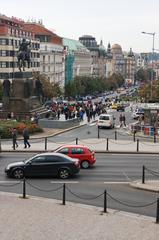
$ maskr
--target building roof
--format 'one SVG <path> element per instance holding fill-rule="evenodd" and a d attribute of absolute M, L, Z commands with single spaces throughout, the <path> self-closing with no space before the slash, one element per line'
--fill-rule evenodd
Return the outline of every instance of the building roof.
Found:
<path fill-rule="evenodd" d="M 30 31 L 34 33 L 35 33 L 36 36 L 40 35 L 49 36 L 51 37 L 51 40 L 49 40 L 53 43 L 62 45 L 62 38 L 57 35 L 51 31 L 46 28 L 45 27 L 45 26 L 39 23 L 33 23 L 28 22 L 27 24 L 26 22 L 24 26 L 25 30 L 26 30 Z"/>
<path fill-rule="evenodd" d="M 63 45 L 69 48 L 67 49 L 70 51 L 78 51 L 89 52 L 89 51 L 83 44 L 76 40 L 65 38 L 63 38 Z"/>

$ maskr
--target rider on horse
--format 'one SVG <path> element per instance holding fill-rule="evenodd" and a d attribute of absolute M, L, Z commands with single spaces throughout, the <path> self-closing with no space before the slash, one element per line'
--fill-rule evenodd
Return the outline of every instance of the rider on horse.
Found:
<path fill-rule="evenodd" d="M 29 51 L 28 46 L 30 46 L 31 42 L 26 42 L 26 41 L 23 37 L 22 43 L 20 45 L 18 55 L 18 62 L 20 70 L 21 70 L 21 69 L 23 63 L 23 70 L 24 68 L 25 61 L 27 61 L 28 65 L 28 69 L 30 66 L 30 49 Z M 21 60 L 21 65 L 20 63 Z"/>

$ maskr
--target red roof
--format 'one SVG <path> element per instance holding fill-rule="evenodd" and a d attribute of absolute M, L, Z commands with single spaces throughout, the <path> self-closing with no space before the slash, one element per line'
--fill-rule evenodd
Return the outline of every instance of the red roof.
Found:
<path fill-rule="evenodd" d="M 36 34 L 34 35 L 43 35 L 50 36 L 51 38 L 51 42 L 53 43 L 62 45 L 62 38 L 57 35 L 51 31 L 46 28 L 42 25 L 35 23 L 25 23 L 24 26 L 24 30 L 33 32 L 34 33 Z"/>

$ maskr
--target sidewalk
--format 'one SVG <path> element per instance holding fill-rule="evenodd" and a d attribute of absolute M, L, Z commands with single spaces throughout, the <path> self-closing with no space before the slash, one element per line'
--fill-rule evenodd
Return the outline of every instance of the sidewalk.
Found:
<path fill-rule="evenodd" d="M 17 194 L 13 194 L 0 192 L 0 199 L 1 205 L 0 212 L 1 216 L 0 221 L 0 231 L 1 239 L 6 240 L 54 240 L 52 239 L 61 240 L 127 240 L 156 240 L 159 233 L 159 226 L 155 222 L 155 218 L 138 215 L 115 210 L 108 209 L 108 213 L 104 213 L 102 208 L 66 202 L 66 205 L 62 205 L 60 201 L 49 199 L 28 196 L 27 200 L 22 198 Z"/>

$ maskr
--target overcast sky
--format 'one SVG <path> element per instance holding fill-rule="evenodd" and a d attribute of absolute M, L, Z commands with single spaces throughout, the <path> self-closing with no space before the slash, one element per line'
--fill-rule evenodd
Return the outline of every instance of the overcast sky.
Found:
<path fill-rule="evenodd" d="M 83 35 L 93 35 L 99 44 L 101 38 L 106 48 L 109 43 L 114 44 L 119 43 L 124 51 L 128 51 L 131 47 L 134 52 L 143 52 L 152 51 L 152 36 L 140 33 L 143 31 L 153 33 L 151 32 L 156 32 L 155 39 L 155 49 L 159 49 L 159 0 L 82 0 L 5 0 L 0 2 L 0 13 L 9 17 L 13 16 L 25 20 L 32 19 L 37 20 L 41 19 L 46 28 L 50 29 L 60 36 L 78 40 L 79 37 Z"/>

